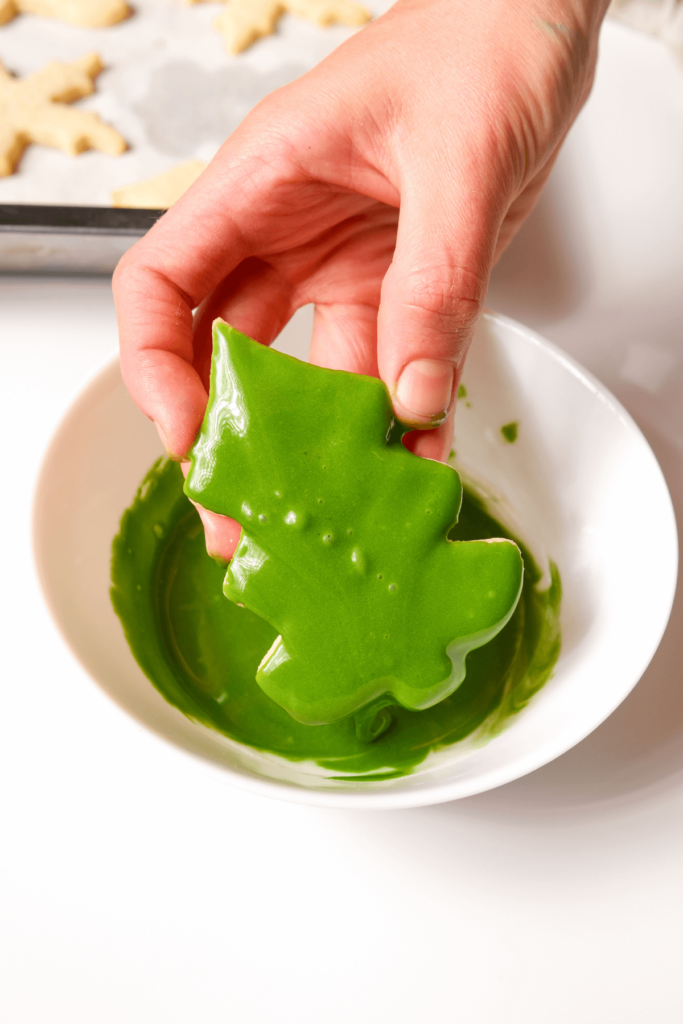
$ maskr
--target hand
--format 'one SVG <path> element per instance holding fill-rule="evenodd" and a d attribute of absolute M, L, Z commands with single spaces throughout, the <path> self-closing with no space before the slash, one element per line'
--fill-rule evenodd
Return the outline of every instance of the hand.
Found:
<path fill-rule="evenodd" d="M 321 365 L 380 376 L 388 386 L 397 415 L 420 431 L 410 436 L 413 450 L 426 457 L 445 460 L 450 446 L 455 395 L 471 337 L 484 300 L 491 267 L 532 208 L 550 172 L 562 140 L 591 88 L 599 28 L 608 0 L 400 0 L 389 12 L 357 34 L 308 74 L 265 99 L 233 133 L 195 185 L 121 261 L 114 276 L 124 380 L 137 404 L 157 425 L 169 454 L 182 460 L 199 430 L 207 399 L 212 320 L 218 315 L 262 343 L 270 344 L 300 305 L 316 303 L 310 360 Z M 229 559 L 239 536 L 239 525 L 201 510 L 210 553 Z"/>

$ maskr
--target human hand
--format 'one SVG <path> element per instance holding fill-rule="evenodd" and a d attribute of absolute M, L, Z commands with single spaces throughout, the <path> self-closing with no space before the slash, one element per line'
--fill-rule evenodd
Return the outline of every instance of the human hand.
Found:
<path fill-rule="evenodd" d="M 450 447 L 455 397 L 469 343 L 484 300 L 491 266 L 532 208 L 550 172 L 562 140 L 590 90 L 597 51 L 597 34 L 608 0 L 401 0 L 385 15 L 356 35 L 308 74 L 265 99 L 233 133 L 195 185 L 121 261 L 114 277 L 124 379 L 136 403 L 157 425 L 168 452 L 181 460 L 193 443 L 206 407 L 211 348 L 211 323 L 217 315 L 260 342 L 270 344 L 300 305 L 316 303 L 311 359 L 320 365 L 380 376 L 388 386 L 397 416 L 417 428 L 409 444 L 419 455 L 444 460 Z M 239 536 L 238 524 L 202 510 L 209 552 L 229 559 Z"/>

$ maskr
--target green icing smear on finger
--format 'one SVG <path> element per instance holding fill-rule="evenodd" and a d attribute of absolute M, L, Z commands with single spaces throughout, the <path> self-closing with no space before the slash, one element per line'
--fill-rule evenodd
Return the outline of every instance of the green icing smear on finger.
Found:
<path fill-rule="evenodd" d="M 307 726 L 296 721 L 254 682 L 259 662 L 276 638 L 276 629 L 252 612 L 225 599 L 221 591 L 225 572 L 206 553 L 201 521 L 183 493 L 183 478 L 177 463 L 161 459 L 147 474 L 130 508 L 124 513 L 111 555 L 112 601 L 138 665 L 165 699 L 188 717 L 243 744 L 296 761 L 312 760 L 333 776 L 358 780 L 397 777 L 411 772 L 430 754 L 471 736 L 480 742 L 500 732 L 550 677 L 559 654 L 561 585 L 556 568 L 551 563 L 551 585 L 539 590 L 540 573 L 529 553 L 520 545 L 525 567 L 522 595 L 509 622 L 490 643 L 468 654 L 466 679 L 449 697 L 425 711 L 412 711 L 396 706 L 385 709 L 391 719 L 391 727 L 372 743 L 359 738 L 353 718 L 327 725 Z M 452 540 L 468 541 L 511 536 L 466 487 L 459 519 L 449 535 Z"/>
<path fill-rule="evenodd" d="M 451 466 L 417 457 L 401 443 L 409 428 L 395 422 L 388 388 L 376 378 L 311 365 L 261 345 L 219 320 L 214 326 L 210 395 L 203 424 L 189 456 L 191 465 L 185 486 L 186 495 L 209 510 L 236 519 L 242 526 L 241 540 L 227 570 L 223 593 L 273 625 L 278 635 L 257 669 L 256 682 L 300 724 L 328 725 L 355 715 L 359 737 L 369 740 L 391 721 L 382 711 L 389 704 L 422 711 L 450 696 L 465 680 L 467 654 L 491 641 L 511 618 L 522 590 L 523 564 L 518 546 L 506 538 L 449 541 L 447 532 L 456 523 L 462 499 L 461 478 Z"/>

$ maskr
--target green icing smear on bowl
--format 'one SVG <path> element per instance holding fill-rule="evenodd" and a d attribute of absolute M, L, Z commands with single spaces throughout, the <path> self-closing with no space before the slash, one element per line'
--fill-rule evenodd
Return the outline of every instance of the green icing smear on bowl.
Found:
<path fill-rule="evenodd" d="M 512 421 L 500 427 L 500 432 L 504 440 L 509 443 L 513 443 L 517 440 L 519 431 L 519 421 Z"/>
<path fill-rule="evenodd" d="M 522 595 L 510 621 L 490 643 L 468 654 L 466 679 L 450 696 L 427 710 L 412 711 L 396 706 L 386 709 L 392 720 L 386 732 L 372 743 L 358 738 L 353 717 L 328 725 L 305 725 L 296 721 L 255 683 L 258 664 L 277 636 L 276 629 L 250 611 L 225 599 L 222 590 L 225 569 L 207 556 L 200 519 L 183 492 L 183 477 L 177 463 L 160 459 L 147 474 L 130 508 L 124 514 L 112 548 L 111 597 L 133 654 L 141 669 L 165 699 L 188 717 L 243 744 L 295 761 L 312 760 L 333 777 L 359 779 L 393 778 L 410 773 L 427 755 L 469 737 L 481 743 L 500 732 L 550 677 L 559 654 L 561 586 L 557 568 L 550 563 L 551 587 L 540 591 L 541 572 L 519 540 L 525 567 Z M 466 488 L 459 520 L 448 536 L 454 541 L 512 537 L 488 512 L 472 491 Z"/>

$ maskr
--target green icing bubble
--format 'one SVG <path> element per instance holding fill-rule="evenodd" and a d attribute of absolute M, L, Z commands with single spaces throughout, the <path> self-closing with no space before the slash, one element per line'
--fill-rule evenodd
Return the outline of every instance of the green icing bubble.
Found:
<path fill-rule="evenodd" d="M 331 725 L 309 726 L 298 723 L 254 682 L 260 660 L 276 638 L 276 629 L 250 611 L 224 599 L 221 588 L 225 571 L 207 555 L 199 516 L 184 495 L 181 469 L 171 460 L 159 461 L 146 476 L 130 508 L 124 513 L 111 555 L 112 600 L 137 663 L 166 700 L 191 718 L 239 742 L 295 761 L 312 760 L 333 776 L 358 780 L 395 777 L 409 773 L 430 754 L 474 734 L 479 741 L 500 732 L 550 677 L 560 651 L 559 619 L 561 588 L 556 568 L 551 564 L 551 586 L 539 591 L 540 573 L 529 554 L 521 545 L 525 568 L 522 596 L 509 622 L 491 642 L 467 655 L 467 677 L 456 691 L 432 708 L 416 712 L 395 706 L 379 711 L 379 728 L 387 715 L 390 724 L 378 738 L 373 738 L 374 720 L 357 725 L 351 718 Z M 458 524 L 450 532 L 451 539 L 464 541 L 510 536 L 466 488 Z"/>
<path fill-rule="evenodd" d="M 403 447 L 402 438 L 409 428 L 395 424 L 388 390 L 379 379 L 315 366 L 266 348 L 220 321 L 215 326 L 209 402 L 201 431 L 190 453 L 191 468 L 184 487 L 188 496 L 210 510 L 233 518 L 242 525 L 242 537 L 225 577 L 224 594 L 271 624 L 279 634 L 259 665 L 255 678 L 262 690 L 301 724 L 333 724 L 363 711 L 356 724 L 361 738 L 376 733 L 388 716 L 379 713 L 390 703 L 415 711 L 427 709 L 455 692 L 465 679 L 467 654 L 491 641 L 511 618 L 522 590 L 523 562 L 518 548 L 511 539 L 448 541 L 448 531 L 456 523 L 462 499 L 462 485 L 456 470 L 437 462 L 419 458 Z"/>

